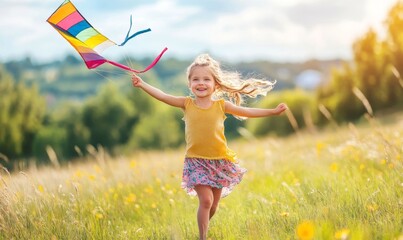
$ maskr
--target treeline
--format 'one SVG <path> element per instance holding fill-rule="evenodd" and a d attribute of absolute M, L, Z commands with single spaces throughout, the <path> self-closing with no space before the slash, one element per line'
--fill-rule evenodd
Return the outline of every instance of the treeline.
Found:
<path fill-rule="evenodd" d="M 0 68 L 0 163 L 9 169 L 26 167 L 32 161 L 36 164 L 48 164 L 55 153 L 61 164 L 83 156 L 94 148 L 102 147 L 112 154 L 128 153 L 136 149 L 156 148 L 161 149 L 177 147 L 184 143 L 182 114 L 181 110 L 166 106 L 151 98 L 141 91 L 132 87 L 129 76 L 114 75 L 107 71 L 88 76 L 88 71 L 78 59 L 69 56 L 65 61 L 41 66 L 33 66 L 29 59 L 22 63 L 11 62 Z M 341 123 L 360 119 L 365 113 L 374 114 L 387 109 L 400 109 L 403 105 L 403 34 L 400 30 L 403 26 L 403 5 L 399 2 L 390 10 L 385 24 L 387 35 L 385 39 L 380 39 L 372 29 L 353 44 L 354 59 L 339 69 L 332 72 L 329 82 L 318 88 L 314 93 L 292 88 L 293 84 L 287 80 L 275 88 L 284 90 L 273 92 L 263 99 L 250 101 L 250 105 L 273 108 L 280 102 L 286 102 L 291 111 L 283 116 L 263 119 L 251 119 L 245 122 L 229 117 L 225 123 L 228 138 L 235 138 L 240 134 L 258 136 L 270 134 L 287 135 L 301 128 L 326 125 L 329 121 Z M 143 76 L 144 80 L 160 87 L 173 94 L 188 94 L 184 70 L 190 62 L 172 60 L 158 64 L 154 70 Z M 263 64 L 241 64 L 233 67 L 246 72 L 261 70 L 262 75 L 269 75 Z M 76 94 L 77 102 L 70 99 L 52 104 L 53 98 L 62 96 L 66 90 Z"/>
<path fill-rule="evenodd" d="M 381 39 L 373 29 L 369 29 L 367 33 L 355 41 L 352 46 L 353 58 L 352 62 L 344 64 L 340 69 L 336 69 L 332 72 L 329 83 L 318 87 L 314 95 L 301 91 L 286 91 L 276 94 L 271 94 L 260 103 L 259 107 L 270 107 L 281 101 L 287 102 L 294 116 L 284 116 L 277 118 L 249 120 L 247 126 L 250 131 L 257 135 L 264 135 L 272 131 L 276 131 L 280 134 L 288 134 L 300 128 L 308 127 L 321 126 L 330 122 L 339 123 L 355 121 L 361 118 L 364 114 L 373 115 L 377 113 L 381 114 L 393 111 L 403 111 L 403 37 L 403 2 L 399 1 L 390 10 L 385 21 L 386 38 Z M 290 122 L 292 127 L 288 127 Z"/>
<path fill-rule="evenodd" d="M 111 153 L 119 153 L 127 149 L 150 148 L 161 148 L 176 147 L 182 143 L 180 113 L 171 108 L 161 106 L 137 89 L 123 93 L 114 83 L 105 84 L 95 96 L 86 100 L 83 104 L 79 103 L 69 102 L 60 105 L 51 112 L 46 112 L 45 97 L 39 95 L 37 87 L 27 87 L 21 83 L 17 83 L 2 69 L 0 69 L 0 97 L 0 152 L 3 160 L 1 163 L 11 169 L 17 164 L 24 168 L 32 159 L 38 164 L 49 164 L 49 151 L 55 152 L 60 162 L 66 161 L 78 157 L 87 151 L 88 146 L 101 146 Z"/>
<path fill-rule="evenodd" d="M 62 164 L 89 152 L 89 148 L 103 148 L 112 154 L 128 153 L 137 149 L 162 149 L 179 147 L 184 141 L 183 132 L 184 124 L 182 120 L 183 114 L 181 110 L 166 106 L 151 98 L 142 91 L 131 86 L 130 77 L 126 76 L 126 85 L 120 86 L 113 81 L 102 85 L 97 94 L 81 102 L 68 101 L 59 105 L 51 111 L 46 111 L 47 106 L 45 97 L 40 94 L 37 86 L 27 86 L 21 82 L 17 82 L 4 68 L 0 68 L 0 133 L 0 163 L 9 169 L 26 167 L 32 163 L 38 165 L 50 163 L 49 154 L 56 154 L 58 161 Z M 236 136 L 237 122 L 233 119 L 229 119 L 228 131 L 230 136 Z M 143 76 L 145 81 L 152 82 L 155 77 L 152 73 Z M 159 85 L 156 81 L 153 85 Z"/>

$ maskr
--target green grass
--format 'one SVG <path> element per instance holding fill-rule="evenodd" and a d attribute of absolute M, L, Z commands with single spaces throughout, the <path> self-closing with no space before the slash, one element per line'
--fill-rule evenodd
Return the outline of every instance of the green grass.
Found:
<path fill-rule="evenodd" d="M 375 119 L 359 127 L 353 125 L 322 130 L 315 133 L 300 133 L 288 138 L 272 138 L 241 140 L 229 144 L 240 156 L 240 164 L 248 169 L 243 181 L 228 197 L 222 199 L 219 210 L 210 225 L 209 238 L 214 239 L 298 239 L 297 229 L 301 228 L 315 239 L 403 239 L 403 119 L 399 115 L 391 124 L 383 125 Z M 197 198 L 187 196 L 180 186 L 183 156 L 183 149 L 163 152 L 139 152 L 132 155 L 111 158 L 101 150 L 92 153 L 92 158 L 82 159 L 82 163 L 60 168 L 32 169 L 23 173 L 9 174 L 5 171 L 1 171 L 0 188 L 0 239 L 197 239 L 198 233 L 196 220 Z"/>

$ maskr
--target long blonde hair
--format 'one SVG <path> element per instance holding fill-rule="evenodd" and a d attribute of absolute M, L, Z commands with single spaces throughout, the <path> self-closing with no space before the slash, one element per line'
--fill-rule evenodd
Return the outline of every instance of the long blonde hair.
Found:
<path fill-rule="evenodd" d="M 264 79 L 249 78 L 243 79 L 240 73 L 227 71 L 222 70 L 219 63 L 207 54 L 202 54 L 197 56 L 193 63 L 187 68 L 187 75 L 188 81 L 194 67 L 201 66 L 205 66 L 209 67 L 212 74 L 217 84 L 217 88 L 215 92 L 213 97 L 218 98 L 225 98 L 237 105 L 241 105 L 243 102 L 243 96 L 254 98 L 260 95 L 266 95 L 273 87 L 275 83 Z"/>

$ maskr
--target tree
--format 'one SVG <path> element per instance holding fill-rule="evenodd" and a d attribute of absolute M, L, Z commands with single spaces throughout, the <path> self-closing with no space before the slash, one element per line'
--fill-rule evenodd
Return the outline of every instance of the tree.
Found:
<path fill-rule="evenodd" d="M 387 36 L 384 47 L 388 49 L 388 54 L 387 56 L 389 61 L 388 78 L 388 101 L 391 103 L 400 103 L 400 105 L 403 105 L 403 33 L 401 30 L 403 27 L 403 1 L 398 1 L 390 10 L 386 20 Z"/>
<path fill-rule="evenodd" d="M 146 148 L 151 149 L 175 147 L 184 142 L 184 137 L 183 133 L 184 131 L 183 112 L 176 108 L 166 105 L 151 97 L 143 91 L 136 88 L 129 92 L 128 97 L 137 114 L 132 126 L 131 135 L 126 147 L 131 149 L 136 148 Z M 151 83 L 158 86 L 157 82 Z M 150 82 L 153 80 L 144 80 Z"/>
<path fill-rule="evenodd" d="M 363 105 L 365 103 L 360 103 L 354 95 L 352 89 L 357 88 L 361 91 L 370 104 L 373 111 L 375 112 L 401 105 L 403 105 L 403 81 L 402 77 L 403 71 L 403 33 L 399 30 L 403 28 L 403 4 L 400 0 L 391 10 L 387 18 L 386 25 L 388 36 L 386 40 L 381 40 L 376 33 L 371 29 L 363 36 L 355 41 L 353 45 L 353 60 L 351 64 L 347 64 L 341 69 L 333 72 L 331 79 L 330 84 L 319 89 L 317 93 L 319 103 L 323 103 L 331 112 L 337 121 L 351 121 L 360 118 L 366 111 Z"/>
<path fill-rule="evenodd" d="M 181 143 L 183 142 L 184 136 L 178 121 L 181 117 L 177 115 L 183 115 L 182 112 L 178 109 L 169 106 L 161 105 L 156 111 L 151 114 L 147 115 L 143 115 L 140 120 L 133 128 L 130 140 L 128 144 L 131 148 L 161 149 L 173 147 L 177 147 Z"/>
<path fill-rule="evenodd" d="M 115 85 L 111 84 L 106 84 L 101 90 L 99 94 L 86 103 L 83 110 L 82 120 L 84 125 L 90 132 L 90 144 L 96 146 L 99 144 L 111 151 L 114 147 L 126 142 L 129 138 L 134 119 L 137 113 L 126 96 L 120 93 Z"/>
<path fill-rule="evenodd" d="M 39 95 L 38 90 L 36 86 L 31 87 L 27 87 L 22 83 L 15 83 L 12 77 L 0 65 L 0 148 L 0 152 L 11 159 L 19 157 L 30 156 L 32 153 L 32 145 L 35 135 L 42 125 L 43 118 L 45 113 L 46 107 L 44 98 Z"/>
<path fill-rule="evenodd" d="M 361 90 L 375 111 L 382 108 L 387 107 L 391 104 L 388 100 L 389 91 L 387 87 L 388 83 L 387 72 L 387 66 L 390 64 L 386 56 L 386 52 L 388 49 L 383 47 L 383 42 L 379 40 L 377 35 L 371 28 L 364 36 L 355 42 L 353 46 L 354 57 L 355 73 L 354 71 L 355 86 Z"/>
<path fill-rule="evenodd" d="M 361 116 L 365 111 L 365 109 L 359 101 L 353 94 L 352 90 L 355 85 L 355 80 L 354 71 L 350 65 L 344 64 L 342 70 L 334 70 L 332 73 L 332 78 L 331 82 L 327 85 L 317 89 L 317 100 L 319 104 L 323 104 L 332 114 L 332 118 L 338 122 L 349 121 L 355 120 Z M 327 120 L 319 113 L 318 123 L 323 123 Z"/>
<path fill-rule="evenodd" d="M 34 143 L 34 150 L 33 152 L 38 162 L 43 162 L 47 157 L 46 148 L 49 146 L 53 148 L 57 155 L 60 161 L 65 161 L 78 156 L 77 147 L 81 150 L 86 148 L 87 144 L 89 144 L 90 132 L 84 125 L 82 121 L 82 110 L 79 106 L 63 104 L 55 111 L 51 115 L 47 116 L 46 126 L 41 128 L 35 138 Z"/>
<path fill-rule="evenodd" d="M 281 102 L 285 102 L 292 113 L 299 127 L 305 127 L 304 112 L 311 112 L 314 100 L 314 97 L 308 92 L 296 89 L 297 90 L 290 90 L 278 92 L 272 92 L 260 102 L 257 107 L 264 108 L 274 108 Z M 275 116 L 267 118 L 261 118 L 249 119 L 246 123 L 246 128 L 255 136 L 264 136 L 268 134 L 273 134 L 281 136 L 288 135 L 294 132 L 293 128 L 288 119 L 286 114 L 282 114 L 281 116 Z"/>

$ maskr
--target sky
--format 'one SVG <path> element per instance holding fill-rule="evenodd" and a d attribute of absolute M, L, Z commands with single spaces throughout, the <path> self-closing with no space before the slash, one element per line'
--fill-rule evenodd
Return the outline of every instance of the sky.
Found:
<path fill-rule="evenodd" d="M 80 12 L 95 28 L 113 41 L 119 43 L 123 41 L 129 27 L 131 14 L 133 18 L 133 31 L 148 28 L 153 30 L 133 39 L 123 47 L 111 47 L 102 54 L 108 58 L 115 58 L 123 56 L 130 56 L 135 58 L 156 57 L 164 47 L 169 47 L 164 57 L 175 57 L 185 59 L 192 58 L 201 53 L 207 52 L 215 57 L 235 62 L 259 60 L 280 61 L 302 61 L 310 59 L 350 59 L 352 42 L 365 34 L 371 26 L 382 35 L 385 28 L 383 23 L 389 10 L 398 0 L 246 0 L 113 0 L 71 0 Z M 62 59 L 68 54 L 79 56 L 69 44 L 45 21 L 63 1 L 59 0 L 0 0 L 0 61 L 17 60 L 28 56 L 37 61 L 48 61 Z"/>

